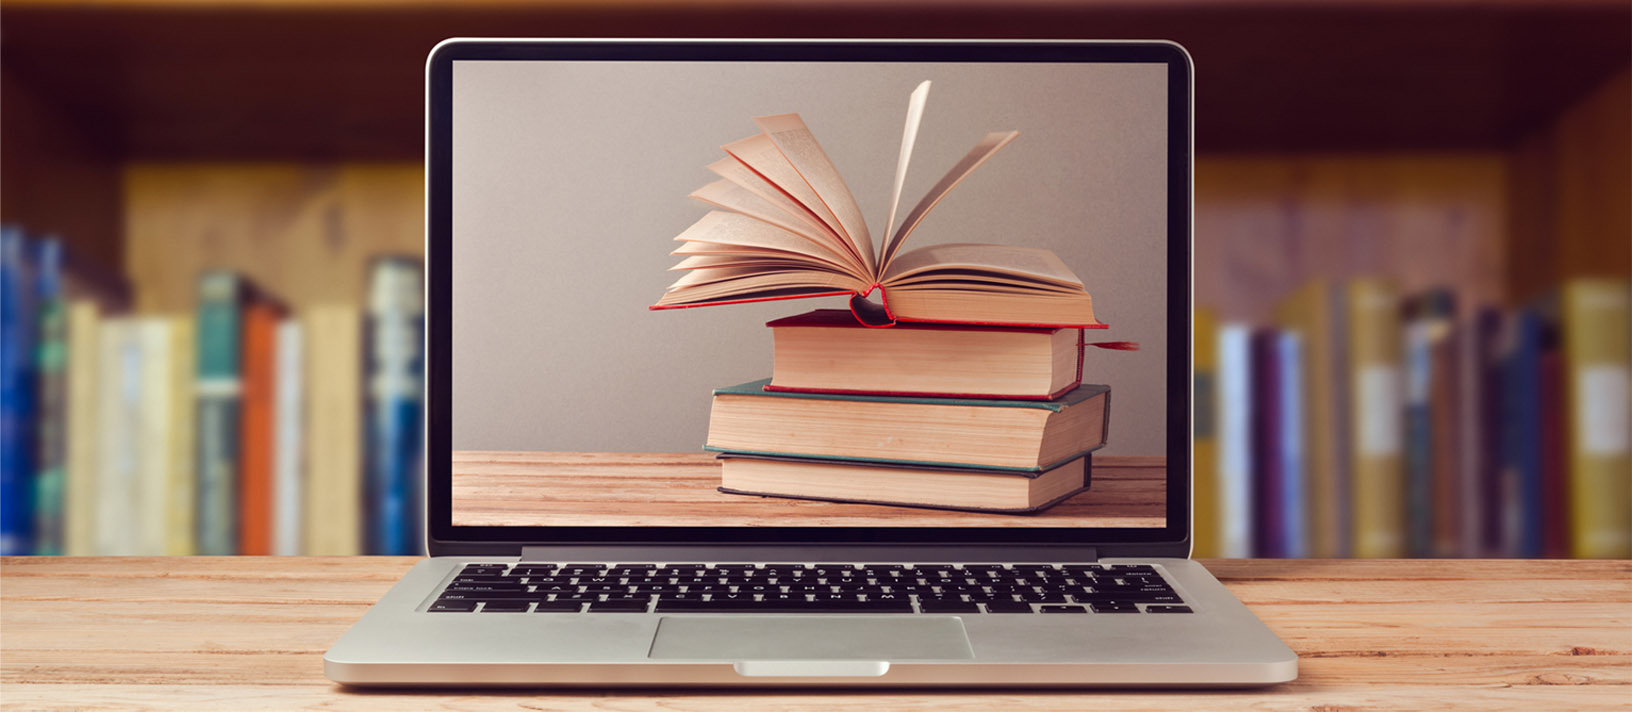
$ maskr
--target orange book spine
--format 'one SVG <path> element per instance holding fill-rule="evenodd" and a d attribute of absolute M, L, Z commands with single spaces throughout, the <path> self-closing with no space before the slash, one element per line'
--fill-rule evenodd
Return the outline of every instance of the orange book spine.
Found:
<path fill-rule="evenodd" d="M 244 385 L 241 431 L 239 522 L 239 553 L 247 555 L 269 555 L 272 551 L 273 491 L 275 404 L 276 334 L 281 315 L 276 305 L 263 301 L 253 301 L 245 306 L 242 355 Z"/>

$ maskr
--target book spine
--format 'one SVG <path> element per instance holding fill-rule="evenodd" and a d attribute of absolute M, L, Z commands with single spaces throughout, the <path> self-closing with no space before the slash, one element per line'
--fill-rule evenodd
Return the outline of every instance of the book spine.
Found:
<path fill-rule="evenodd" d="M 310 456 L 305 501 L 305 553 L 313 555 L 348 555 L 361 553 L 362 518 L 362 379 L 361 315 L 355 306 L 315 305 L 304 311 L 306 363 L 309 369 L 305 439 Z"/>
<path fill-rule="evenodd" d="M 301 386 L 305 379 L 302 372 L 303 334 L 299 320 L 289 318 L 279 324 L 277 337 L 275 414 L 276 420 L 274 487 L 275 491 L 273 553 L 280 555 L 299 555 L 302 550 L 302 520 L 305 459 L 301 428 L 304 412 Z"/>
<path fill-rule="evenodd" d="M 37 245 L 36 315 L 38 340 L 35 353 L 37 418 L 35 435 L 36 451 L 34 493 L 34 554 L 57 555 L 64 553 L 64 515 L 67 354 L 66 310 L 61 289 L 61 242 L 47 238 Z"/>
<path fill-rule="evenodd" d="M 207 273 L 200 278 L 197 314 L 197 444 L 198 494 L 196 516 L 198 553 L 208 555 L 233 554 L 237 548 L 238 466 L 241 397 L 241 306 L 243 286 L 236 275 L 223 272 Z"/>
<path fill-rule="evenodd" d="M 1567 406 L 1568 496 L 1570 515 L 1569 552 L 1577 558 L 1632 558 L 1632 415 L 1632 290 L 1626 280 L 1582 279 L 1565 284 L 1562 294 L 1564 386 Z"/>
<path fill-rule="evenodd" d="M 195 541 L 196 525 L 197 473 L 194 460 L 197 436 L 194 383 L 197 371 L 196 358 L 197 350 L 195 321 L 191 315 L 165 318 L 169 327 L 170 341 L 167 366 L 170 409 L 169 427 L 163 432 L 167 449 L 168 484 L 166 490 L 168 502 L 165 508 L 166 523 L 164 538 L 166 555 L 177 556 L 193 555 L 197 549 Z"/>
<path fill-rule="evenodd" d="M 76 556 L 94 555 L 97 545 L 96 524 L 98 495 L 100 432 L 99 404 L 100 356 L 100 311 L 96 302 L 75 300 L 68 308 L 68 357 L 67 412 L 68 420 L 64 504 L 65 519 L 64 544 L 66 554 Z"/>
<path fill-rule="evenodd" d="M 1543 517 L 1542 502 L 1543 476 L 1541 440 L 1543 430 L 1540 375 L 1542 328 L 1540 317 L 1527 308 L 1515 314 L 1504 336 L 1502 369 L 1501 437 L 1501 508 L 1503 523 L 1503 549 L 1513 557 L 1536 558 L 1541 555 Z"/>
<path fill-rule="evenodd" d="M 1361 557 L 1398 557 L 1404 553 L 1403 528 L 1404 481 L 1400 455 L 1402 409 L 1399 376 L 1399 321 L 1397 301 L 1393 288 L 1385 282 L 1359 278 L 1348 283 L 1345 289 L 1348 361 L 1350 369 L 1351 416 L 1349 420 L 1352 459 L 1351 480 L 1354 555 Z"/>
<path fill-rule="evenodd" d="M 418 266 L 408 260 L 384 259 L 375 261 L 371 277 L 368 334 L 368 471 L 365 501 L 374 509 L 368 524 L 367 550 L 371 553 L 398 555 L 418 553 L 422 539 L 420 529 L 422 500 L 421 407 L 423 308 L 421 278 Z"/>
<path fill-rule="evenodd" d="M 1280 383 L 1276 394 L 1279 399 L 1280 428 L 1277 451 L 1282 499 L 1278 517 L 1282 520 L 1280 556 L 1301 558 L 1308 556 L 1310 538 L 1309 529 L 1307 453 L 1305 449 L 1307 423 L 1305 405 L 1304 343 L 1296 333 L 1281 332 L 1275 344 Z"/>
<path fill-rule="evenodd" d="M 274 461 L 277 331 L 281 316 L 277 307 L 256 296 L 243 309 L 242 350 L 243 395 L 241 416 L 238 507 L 239 553 L 249 555 L 267 555 L 272 553 L 274 490 Z"/>
<path fill-rule="evenodd" d="M 100 413 L 97 501 L 96 555 L 135 555 L 141 552 L 138 532 L 140 507 L 138 483 L 143 450 L 140 431 L 141 409 L 141 347 L 137 322 L 131 319 L 109 319 L 101 326 L 100 389 L 99 409 Z"/>
<path fill-rule="evenodd" d="M 1350 557 L 1354 551 L 1354 525 L 1352 508 L 1354 445 L 1352 438 L 1353 395 L 1352 390 L 1347 306 L 1342 285 L 1328 285 L 1324 308 L 1330 320 L 1325 330 L 1326 342 L 1325 372 L 1318 377 L 1324 382 L 1330 400 L 1320 403 L 1330 420 L 1322 435 L 1328 444 L 1325 463 L 1330 473 L 1324 492 L 1317 495 L 1324 503 L 1314 510 L 1323 518 L 1330 517 L 1330 522 L 1322 526 L 1329 531 L 1330 550 L 1312 551 L 1310 555 L 1321 557 Z"/>
<path fill-rule="evenodd" d="M 1251 334 L 1247 327 L 1237 324 L 1226 324 L 1220 328 L 1218 338 L 1218 381 L 1219 387 L 1218 448 L 1221 534 L 1220 555 L 1231 558 L 1246 558 L 1254 555 L 1253 527 L 1255 518 L 1253 486 L 1254 459 L 1253 454 L 1253 384 Z"/>
<path fill-rule="evenodd" d="M 135 553 L 146 556 L 164 555 L 167 550 L 170 496 L 169 489 L 175 464 L 172 456 L 170 431 L 174 426 L 174 410 L 179 406 L 170 400 L 175 388 L 169 383 L 174 358 L 170 352 L 174 339 L 170 323 L 162 317 L 144 317 L 133 324 L 138 364 L 135 369 L 137 400 L 134 434 L 138 445 L 134 499 L 127 503 L 134 510 L 135 530 L 125 534 L 134 538 Z"/>
<path fill-rule="evenodd" d="M 1254 524 L 1255 554 L 1260 557 L 1277 558 L 1288 556 L 1286 516 L 1288 494 L 1285 490 L 1285 462 L 1282 451 L 1283 435 L 1287 429 L 1282 392 L 1284 385 L 1284 366 L 1280 349 L 1281 333 L 1273 329 L 1263 329 L 1252 336 L 1252 361 L 1253 403 L 1257 406 L 1253 412 L 1254 508 Z"/>
<path fill-rule="evenodd" d="M 1511 556 L 1510 550 L 1506 548 L 1504 535 L 1505 499 L 1501 431 L 1504 415 L 1501 336 L 1504 328 L 1504 317 L 1498 309 L 1486 307 L 1478 312 L 1472 335 L 1471 378 L 1468 384 L 1469 396 L 1465 402 L 1465 414 L 1470 423 L 1469 446 L 1463 450 L 1470 460 L 1468 477 L 1472 495 L 1470 501 L 1480 508 L 1476 525 L 1470 527 L 1474 541 L 1473 554 L 1483 557 Z"/>
<path fill-rule="evenodd" d="M 1212 558 L 1220 555 L 1220 532 L 1217 444 L 1218 407 L 1217 378 L 1218 329 L 1215 315 L 1209 310 L 1197 308 L 1193 318 L 1193 367 L 1192 524 L 1191 528 L 1192 558 Z"/>
<path fill-rule="evenodd" d="M 32 268 L 27 241 L 20 228 L 0 226 L 0 555 L 26 555 L 32 552 L 33 460 L 34 446 L 32 425 L 34 421 L 32 347 L 35 326 L 32 305 Z"/>

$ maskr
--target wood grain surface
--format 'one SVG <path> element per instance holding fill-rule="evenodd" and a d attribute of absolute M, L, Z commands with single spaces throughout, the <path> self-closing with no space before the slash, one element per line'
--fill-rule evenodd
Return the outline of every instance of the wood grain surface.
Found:
<path fill-rule="evenodd" d="M 978 694 L 904 690 L 739 692 L 723 691 L 357 691 L 341 688 L 322 677 L 321 654 L 416 561 L 408 557 L 290 557 L 62 558 L 0 558 L 0 709 L 248 709 L 403 710 L 565 709 L 703 711 L 742 709 L 831 710 L 943 709 L 960 710 L 1254 709 L 1263 710 L 1442 709 L 1514 710 L 1625 708 L 1632 699 L 1632 561 L 1337 560 L 1223 560 L 1203 562 L 1301 657 L 1299 680 L 1259 691 L 992 691 Z"/>
<path fill-rule="evenodd" d="M 1161 527 L 1164 521 L 1165 457 L 1096 458 L 1090 490 L 1036 515 L 1009 515 L 731 495 L 718 492 L 720 466 L 711 453 L 597 453 L 455 452 L 453 458 L 453 524 L 461 526 L 907 526 L 940 527 L 994 526 L 1009 527 Z"/>

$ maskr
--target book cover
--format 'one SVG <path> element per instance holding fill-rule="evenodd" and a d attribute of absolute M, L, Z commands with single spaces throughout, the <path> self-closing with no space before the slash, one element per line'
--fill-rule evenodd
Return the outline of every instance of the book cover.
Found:
<path fill-rule="evenodd" d="M 1566 416 L 1570 555 L 1579 558 L 1632 558 L 1632 424 L 1632 288 L 1625 279 L 1585 278 L 1569 281 L 1562 287 L 1563 384 L 1567 405 Z"/>
<path fill-rule="evenodd" d="M 34 354 L 36 411 L 35 456 L 33 554 L 56 555 L 64 553 L 64 503 L 67 413 L 67 325 L 61 278 L 62 250 L 60 241 L 49 237 L 36 244 L 35 312 L 37 341 Z"/>
<path fill-rule="evenodd" d="M 722 494 L 778 497 L 830 502 L 1003 514 L 1034 514 L 1049 509 L 1089 489 L 1091 482 L 1091 453 L 1042 472 L 995 472 L 984 468 L 918 466 L 906 467 L 877 463 L 735 453 L 722 453 Z M 992 492 L 979 486 L 999 484 L 1014 493 L 1025 491 L 1040 502 L 1004 507 L 975 503 L 992 501 Z M 753 480 L 740 482 L 750 477 L 733 472 L 737 467 L 752 468 Z"/>
<path fill-rule="evenodd" d="M 401 555 L 418 553 L 422 549 L 423 453 L 421 418 L 424 357 L 422 346 L 424 321 L 422 277 L 418 262 L 407 258 L 381 258 L 371 265 L 367 341 L 368 464 L 364 500 L 369 508 L 366 544 L 368 553 Z"/>
<path fill-rule="evenodd" d="M 948 192 L 1019 135 L 1014 131 L 988 133 L 895 225 L 900 194 L 931 83 L 924 81 L 911 94 L 885 230 L 888 237 L 875 246 L 858 204 L 826 153 L 797 113 L 754 118 L 761 133 L 724 145 L 727 157 L 707 167 L 721 178 L 690 195 L 714 209 L 675 238 L 683 245 L 672 253 L 684 259 L 672 269 L 683 273 L 651 308 L 664 309 L 819 296 L 849 295 L 851 312 L 863 324 L 882 327 L 905 321 L 975 324 L 1043 325 L 1103 328 L 1093 315 L 1092 301 L 1079 278 L 1050 251 L 1023 247 L 976 244 L 933 245 L 904 253 L 899 249 L 923 218 Z M 866 300 L 876 289 L 880 303 Z"/>
<path fill-rule="evenodd" d="M 101 440 L 100 427 L 100 342 L 101 314 L 97 302 L 86 299 L 76 299 L 70 303 L 67 312 L 68 332 L 67 433 L 65 461 L 64 514 L 64 546 L 66 554 L 74 556 L 94 556 L 97 548 L 95 523 L 98 512 L 99 453 Z"/>
<path fill-rule="evenodd" d="M 0 555 L 24 555 L 32 553 L 35 462 L 34 418 L 35 414 L 34 346 L 36 333 L 34 305 L 34 267 L 30 244 L 19 227 L 3 226 L 0 230 Z"/>
<path fill-rule="evenodd" d="M 1217 370 L 1218 366 L 1218 327 L 1216 314 L 1210 309 L 1196 307 L 1193 316 L 1193 368 L 1192 523 L 1191 532 L 1191 558 L 1212 558 L 1220 555 L 1221 530 L 1217 456 L 1218 404 Z"/>
<path fill-rule="evenodd" d="M 867 329 L 846 310 L 824 309 L 768 322 L 774 337 L 772 378 L 766 390 L 817 393 L 848 393 L 979 398 L 1048 400 L 1061 396 L 1081 383 L 1084 342 L 1082 329 L 903 323 L 892 329 Z"/>
<path fill-rule="evenodd" d="M 764 391 L 768 378 L 716 389 L 706 450 L 713 451 L 922 465 L 983 467 L 996 470 L 1043 471 L 1102 447 L 1108 431 L 1110 387 L 1102 385 L 1084 385 L 1054 401 L 965 399 L 849 394 L 818 394 Z M 1050 416 L 1070 413 L 1072 427 L 1062 420 L 1059 431 L 1080 430 L 1084 436 L 1056 443 L 1043 438 Z M 773 402 L 775 424 L 757 423 L 737 405 L 745 400 Z M 878 423 L 891 423 L 888 437 L 868 434 Z M 777 439 L 785 449 L 765 445 Z"/>
<path fill-rule="evenodd" d="M 304 439 L 308 447 L 308 476 L 304 504 L 305 553 L 311 555 L 348 555 L 362 553 L 363 485 L 363 392 L 362 315 L 355 305 L 321 304 L 306 308 L 302 314 L 306 363 L 309 376 L 306 385 L 307 416 Z"/>
<path fill-rule="evenodd" d="M 217 271 L 201 275 L 198 282 L 196 411 L 197 459 L 196 547 L 199 554 L 210 555 L 231 554 L 237 551 L 239 539 L 237 525 L 242 392 L 242 323 L 241 310 L 246 288 L 240 276 L 230 272 Z"/>
<path fill-rule="evenodd" d="M 1256 518 L 1254 486 L 1255 459 L 1253 441 L 1255 408 L 1251 329 L 1243 324 L 1226 324 L 1220 327 L 1218 338 L 1218 482 L 1220 505 L 1219 516 L 1222 526 L 1219 556 L 1231 558 L 1249 558 L 1255 555 L 1254 527 Z"/>
<path fill-rule="evenodd" d="M 1253 401 L 1257 406 L 1253 419 L 1253 456 L 1255 468 L 1254 536 L 1257 556 L 1273 558 L 1299 557 L 1305 555 L 1305 514 L 1301 388 L 1301 341 L 1296 333 L 1277 329 L 1262 329 L 1252 337 Z"/>
<path fill-rule="evenodd" d="M 242 312 L 242 393 L 239 468 L 238 515 L 238 552 L 247 555 L 268 555 L 272 553 L 273 521 L 275 501 L 274 478 L 275 459 L 278 329 L 283 317 L 283 309 L 265 299 L 252 299 L 244 304 Z"/>
<path fill-rule="evenodd" d="M 273 462 L 274 495 L 272 553 L 279 555 L 299 555 L 302 550 L 302 521 L 305 481 L 305 451 L 301 428 L 305 412 L 302 397 L 304 380 L 302 356 L 304 346 L 301 322 L 293 318 L 285 318 L 279 323 L 276 339 L 275 395 L 274 399 L 275 427 Z"/>
<path fill-rule="evenodd" d="M 1372 558 L 1395 558 L 1405 554 L 1405 483 L 1401 458 L 1403 428 L 1400 371 L 1400 322 L 1398 301 L 1394 287 L 1388 281 L 1367 278 L 1350 280 L 1345 286 L 1345 307 L 1350 388 L 1351 494 L 1354 556 Z"/>

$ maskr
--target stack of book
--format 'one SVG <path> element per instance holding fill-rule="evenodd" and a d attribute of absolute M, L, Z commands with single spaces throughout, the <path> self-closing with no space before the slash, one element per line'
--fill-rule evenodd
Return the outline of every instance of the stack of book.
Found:
<path fill-rule="evenodd" d="M 819 310 L 769 323 L 774 335 L 773 377 L 715 390 L 706 449 L 722 453 L 722 493 L 1017 514 L 1041 511 L 1088 489 L 1091 475 L 1091 453 L 1105 444 L 1111 389 L 1102 385 L 1081 385 L 1082 329 L 903 323 L 888 329 L 865 328 L 846 310 Z"/>

